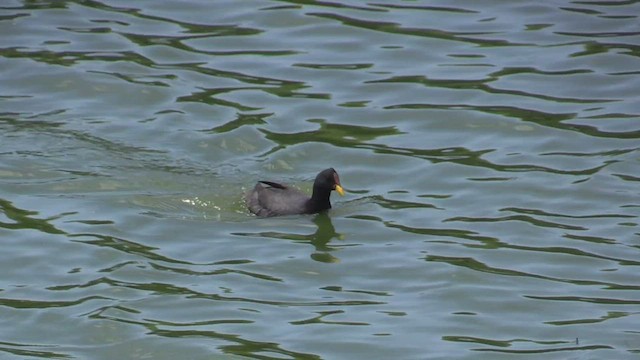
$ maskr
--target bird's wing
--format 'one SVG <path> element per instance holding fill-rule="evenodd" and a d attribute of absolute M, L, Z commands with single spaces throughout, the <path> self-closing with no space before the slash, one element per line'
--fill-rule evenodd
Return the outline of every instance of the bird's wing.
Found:
<path fill-rule="evenodd" d="M 259 182 L 270 186 L 274 188 L 283 189 L 283 190 L 288 188 L 289 187 L 283 184 L 278 183 L 269 181 L 259 181 Z"/>

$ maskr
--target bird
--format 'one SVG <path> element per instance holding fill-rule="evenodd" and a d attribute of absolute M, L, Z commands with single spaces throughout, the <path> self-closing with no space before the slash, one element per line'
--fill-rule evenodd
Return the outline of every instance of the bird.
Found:
<path fill-rule="evenodd" d="M 288 185 L 269 181 L 259 181 L 252 190 L 247 193 L 245 197 L 246 204 L 250 212 L 260 217 L 266 217 L 301 214 L 312 214 L 321 212 L 331 208 L 330 197 L 331 191 L 335 190 L 339 195 L 344 196 L 344 192 L 337 172 L 333 168 L 329 168 L 322 171 L 316 176 L 311 197 L 304 193 Z"/>

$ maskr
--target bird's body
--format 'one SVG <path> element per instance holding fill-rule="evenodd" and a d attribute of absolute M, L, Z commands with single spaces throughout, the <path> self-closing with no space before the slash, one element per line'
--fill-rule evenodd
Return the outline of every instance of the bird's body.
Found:
<path fill-rule="evenodd" d="M 343 196 L 344 192 L 340 184 L 338 175 L 333 168 L 329 168 L 319 173 L 314 182 L 313 193 L 311 197 L 300 191 L 287 185 L 268 181 L 260 181 L 255 185 L 254 189 L 247 194 L 245 198 L 247 206 L 251 213 L 264 217 L 300 214 L 308 214 L 317 213 L 332 208 L 329 200 L 331 191 L 335 190 Z"/>

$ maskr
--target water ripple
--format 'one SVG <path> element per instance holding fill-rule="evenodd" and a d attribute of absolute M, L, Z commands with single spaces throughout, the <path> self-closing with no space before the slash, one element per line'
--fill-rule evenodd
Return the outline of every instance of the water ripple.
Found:
<path fill-rule="evenodd" d="M 500 46 L 521 46 L 527 44 L 521 43 L 516 43 L 498 39 L 484 39 L 476 37 L 478 35 L 491 35 L 495 32 L 453 32 L 436 29 L 419 28 L 405 27 L 397 23 L 365 20 L 331 13 L 322 13 L 314 12 L 307 15 L 338 21 L 344 25 L 359 28 L 393 34 L 414 36 L 445 40 L 454 41 L 459 41 L 473 44 L 483 46 L 499 47 Z"/>
<path fill-rule="evenodd" d="M 462 90 L 477 90 L 492 94 L 498 94 L 518 96 L 562 103 L 590 104 L 597 103 L 606 103 L 618 101 L 617 99 L 601 99 L 569 98 L 565 97 L 551 96 L 543 94 L 538 94 L 526 91 L 501 89 L 487 85 L 488 83 L 496 81 L 501 76 L 509 74 L 522 72 L 522 69 L 510 70 L 512 69 L 503 69 L 498 72 L 494 73 L 488 79 L 472 80 L 440 79 L 430 79 L 424 76 L 397 76 L 385 79 L 366 81 L 372 84 L 381 83 L 409 83 L 418 84 L 429 87 Z M 555 72 L 558 75 L 565 75 L 579 73 L 583 73 L 583 71 L 576 70 L 570 71 Z M 546 72 L 537 71 L 537 73 L 542 74 Z M 553 74 L 548 71 L 547 74 Z"/>
<path fill-rule="evenodd" d="M 94 300 L 114 300 L 103 296 L 89 296 L 75 300 L 61 301 L 63 300 L 55 301 L 49 301 L 28 299 L 18 299 L 0 298 L 0 304 L 9 307 L 17 309 L 37 309 L 56 308 L 71 307 L 85 303 Z"/>
<path fill-rule="evenodd" d="M 5 342 L 1 341 L 0 344 L 0 351 L 22 357 L 29 357 L 53 359 L 72 359 L 74 356 L 54 351 L 48 351 L 45 349 L 55 349 L 59 347 L 58 345 L 40 345 L 28 344 Z"/>
<path fill-rule="evenodd" d="M 535 110 L 509 106 L 491 106 L 456 104 L 451 104 L 447 105 L 439 104 L 411 103 L 406 104 L 399 104 L 386 106 L 385 109 L 440 109 L 463 110 L 475 111 L 494 115 L 504 116 L 538 124 L 538 125 L 547 126 L 563 130 L 576 131 L 588 136 L 621 139 L 635 139 L 640 138 L 640 130 L 615 131 L 615 132 L 601 130 L 594 126 L 571 123 L 567 123 L 564 121 L 578 118 L 576 113 L 549 113 Z"/>
<path fill-rule="evenodd" d="M 466 267 L 476 271 L 507 276 L 527 277 L 539 279 L 556 282 L 567 283 L 578 285 L 585 285 L 589 286 L 594 285 L 609 289 L 622 290 L 640 290 L 640 286 L 609 283 L 587 280 L 567 279 L 555 278 L 547 276 L 523 272 L 515 270 L 505 269 L 492 267 L 474 259 L 470 258 L 449 257 L 433 255 L 429 255 L 424 259 L 427 261 L 443 262 L 452 265 Z M 573 251 L 564 251 L 566 252 L 571 253 Z M 559 249 L 551 249 L 551 251 Z M 638 265 L 638 263 L 633 265 Z"/>
<path fill-rule="evenodd" d="M 640 304 L 640 300 L 630 299 L 599 298 L 590 297 L 568 296 L 538 296 L 528 295 L 525 297 L 529 298 L 539 300 L 565 301 L 578 302 L 583 302 L 603 304 L 614 305 L 636 305 Z"/>
<path fill-rule="evenodd" d="M 235 334 L 212 330 L 202 330 L 202 327 L 210 327 L 228 325 L 252 325 L 253 321 L 238 319 L 231 319 L 182 323 L 153 319 L 137 319 L 125 318 L 111 313 L 115 310 L 127 312 L 132 312 L 131 310 L 121 307 L 105 307 L 88 314 L 90 318 L 97 319 L 104 319 L 118 322 L 130 325 L 136 325 L 144 327 L 150 334 L 172 338 L 184 338 L 217 339 L 234 345 L 224 345 L 220 347 L 229 354 L 238 354 L 264 357 L 259 354 L 265 353 L 268 354 L 272 353 L 289 356 L 293 358 L 320 358 L 310 354 L 288 350 L 277 344 L 265 342 L 261 342 L 249 340 Z"/>
<path fill-rule="evenodd" d="M 630 1 L 518 2 L 455 3 L 276 0 L 195 2 L 121 3 L 109 1 L 57 2 L 12 1 L 0 6 L 0 64 L 4 70 L 0 84 L 0 237 L 3 249 L 0 255 L 0 310 L 8 325 L 0 329 L 0 352 L 6 358 L 180 358 L 209 359 L 216 356 L 262 359 L 402 358 L 549 357 L 627 358 L 637 354 L 639 218 L 637 155 L 638 123 L 638 3 Z M 332 211 L 321 215 L 259 219 L 247 214 L 241 195 L 259 179 L 289 179 L 308 192 L 317 170 L 331 166 L 339 170 L 348 196 L 334 199 Z"/>

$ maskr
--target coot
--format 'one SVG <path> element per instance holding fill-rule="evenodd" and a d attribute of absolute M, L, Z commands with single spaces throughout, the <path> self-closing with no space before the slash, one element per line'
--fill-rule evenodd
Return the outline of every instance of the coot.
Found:
<path fill-rule="evenodd" d="M 338 174 L 332 167 L 321 172 L 316 176 L 313 187 L 313 192 L 311 198 L 302 192 L 287 185 L 268 181 L 259 181 L 251 191 L 247 194 L 245 198 L 247 206 L 251 213 L 264 217 L 299 214 L 308 214 L 317 213 L 331 208 L 330 199 L 331 190 L 335 190 L 343 197 L 344 191 L 341 186 Z"/>

